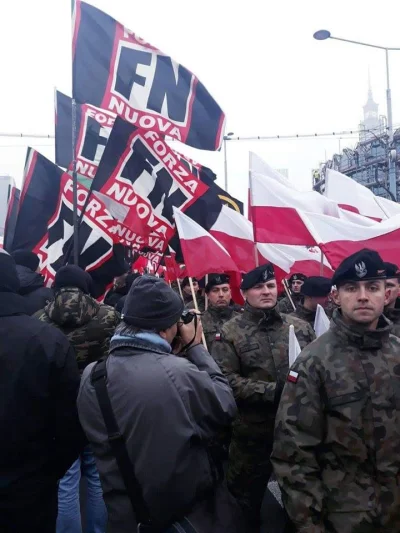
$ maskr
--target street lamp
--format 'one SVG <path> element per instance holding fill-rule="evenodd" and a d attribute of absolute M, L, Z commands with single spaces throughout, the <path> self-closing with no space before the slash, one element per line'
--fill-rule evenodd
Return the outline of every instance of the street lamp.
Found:
<path fill-rule="evenodd" d="M 228 189 L 228 175 L 227 156 L 227 149 L 226 142 L 227 140 L 231 140 L 231 137 L 235 134 L 232 132 L 230 132 L 223 136 L 224 148 L 224 174 L 225 190 L 227 193 Z"/>
<path fill-rule="evenodd" d="M 375 45 L 368 43 L 360 42 L 332 36 L 328 30 L 319 30 L 313 34 L 314 39 L 321 41 L 324 40 L 331 39 L 344 42 L 373 48 L 383 50 L 385 51 L 386 63 L 386 80 L 387 86 L 386 93 L 387 107 L 388 129 L 388 165 L 389 185 L 389 189 L 392 195 L 397 199 L 396 174 L 396 168 L 393 159 L 390 155 L 390 147 L 393 140 L 393 129 L 392 106 L 389 70 L 389 51 L 399 51 L 400 48 L 386 47 Z"/>

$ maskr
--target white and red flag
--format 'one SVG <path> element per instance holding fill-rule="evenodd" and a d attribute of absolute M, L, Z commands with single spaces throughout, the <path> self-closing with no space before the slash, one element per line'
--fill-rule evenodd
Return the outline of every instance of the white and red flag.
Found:
<path fill-rule="evenodd" d="M 238 272 L 239 270 L 237 266 L 227 251 L 214 237 L 198 224 L 174 206 L 173 210 L 177 229 L 188 275 L 195 276 L 200 278 L 211 272 L 218 273 Z"/>

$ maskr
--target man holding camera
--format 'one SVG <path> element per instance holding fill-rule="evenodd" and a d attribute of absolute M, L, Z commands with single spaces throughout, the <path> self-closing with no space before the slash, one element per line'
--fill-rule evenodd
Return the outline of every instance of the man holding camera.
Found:
<path fill-rule="evenodd" d="M 222 483 L 221 470 L 213 458 L 208 445 L 220 429 L 231 423 L 236 413 L 236 406 L 229 384 L 210 355 L 201 344 L 202 326 L 196 314 L 184 312 L 183 300 L 163 281 L 152 276 L 144 276 L 134 281 L 126 300 L 121 321 L 110 344 L 110 354 L 106 362 L 89 366 L 84 372 L 78 399 L 78 406 L 81 423 L 95 453 L 109 517 L 108 533 L 133 533 L 136 522 L 144 522 L 137 509 L 144 510 L 149 522 L 140 531 L 164 531 L 175 522 L 180 524 L 175 531 L 186 531 L 185 527 L 189 522 L 199 533 L 242 532 L 239 508 Z M 104 389 L 114 416 L 114 429 L 110 431 L 109 416 L 106 424 L 104 413 Z M 138 489 L 133 497 L 130 488 L 133 476 Z M 171 348 L 180 345 L 181 356 L 174 355 Z M 126 468 L 120 468 L 124 448 Z M 99 379 L 99 364 L 105 368 Z M 114 450 L 118 440 L 119 450 Z M 127 479 L 129 469 L 132 475 Z"/>

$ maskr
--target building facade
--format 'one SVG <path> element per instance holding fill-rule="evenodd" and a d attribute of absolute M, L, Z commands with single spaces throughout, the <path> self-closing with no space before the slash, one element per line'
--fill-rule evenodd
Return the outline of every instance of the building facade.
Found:
<path fill-rule="evenodd" d="M 334 169 L 354 179 L 359 183 L 371 189 L 374 194 L 396 201 L 400 200 L 399 166 L 400 162 L 400 129 L 394 131 L 393 142 L 389 142 L 386 117 L 379 115 L 379 107 L 373 98 L 371 86 L 369 86 L 367 103 L 363 106 L 364 117 L 359 129 L 359 141 L 354 149 L 346 148 L 339 154 L 334 154 L 331 160 L 321 164 L 319 168 L 313 171 L 313 188 L 321 192 L 324 190 L 325 175 L 326 169 Z M 393 198 L 389 191 L 389 178 L 388 174 L 389 158 L 391 156 L 396 171 L 397 197 Z"/>

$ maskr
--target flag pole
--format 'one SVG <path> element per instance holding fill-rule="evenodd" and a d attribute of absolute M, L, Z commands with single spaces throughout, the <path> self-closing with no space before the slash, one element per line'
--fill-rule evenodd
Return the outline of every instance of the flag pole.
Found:
<path fill-rule="evenodd" d="M 207 311 L 208 307 L 208 297 L 206 292 L 205 294 L 205 311 Z M 206 274 L 205 279 L 205 286 L 207 286 L 208 282 L 208 278 L 209 278 L 208 274 Z"/>
<path fill-rule="evenodd" d="M 324 258 L 324 255 L 322 249 L 321 249 L 320 266 L 320 276 L 323 276 Z"/>
<path fill-rule="evenodd" d="M 285 278 L 282 282 L 287 296 L 294 310 L 295 311 L 296 311 L 296 307 L 291 296 L 290 291 L 288 285 L 288 283 L 286 279 Z"/>
<path fill-rule="evenodd" d="M 194 290 L 193 281 L 191 276 L 188 277 L 191 290 L 193 300 L 196 312 L 199 313 L 200 313 L 198 306 L 196 295 Z M 202 332 L 202 341 L 204 346 L 206 350 L 208 349 L 207 346 L 205 338 L 204 332 Z"/>
<path fill-rule="evenodd" d="M 176 279 L 177 282 L 179 293 L 182 300 L 184 300 L 183 297 L 183 295 L 180 282 L 179 278 Z"/>
<path fill-rule="evenodd" d="M 79 264 L 79 228 L 78 205 L 78 181 L 77 176 L 76 153 L 77 121 L 77 114 L 76 103 L 75 99 L 72 99 L 72 142 L 73 164 L 73 171 L 72 175 L 73 183 L 73 250 L 74 264 L 77 265 Z"/>

